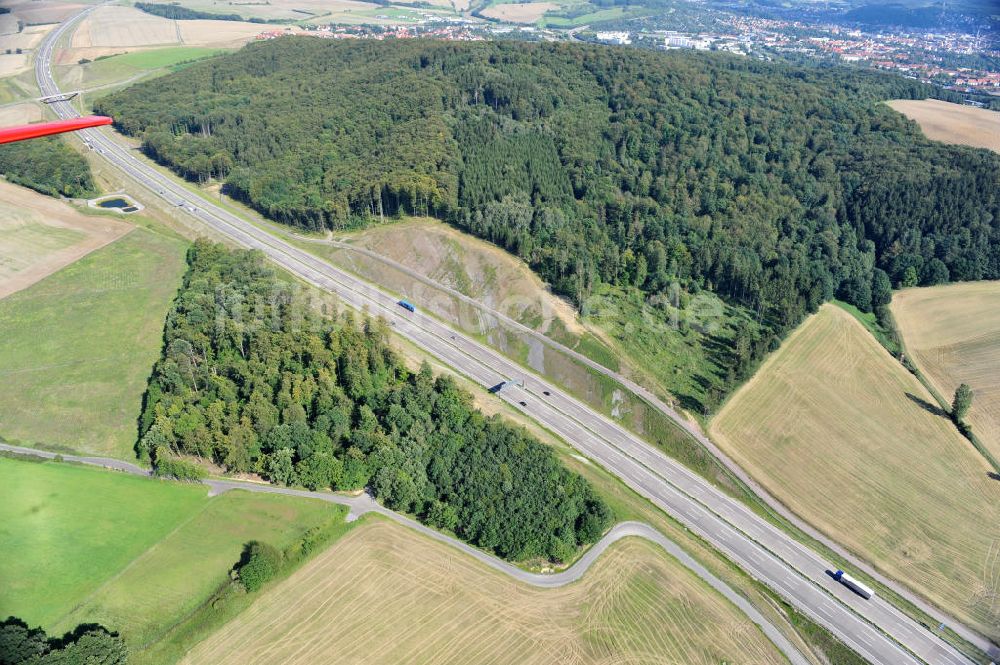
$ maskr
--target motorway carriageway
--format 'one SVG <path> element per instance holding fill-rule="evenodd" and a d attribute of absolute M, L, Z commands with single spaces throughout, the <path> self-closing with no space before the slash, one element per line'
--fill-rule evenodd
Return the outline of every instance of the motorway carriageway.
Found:
<path fill-rule="evenodd" d="M 394 330 L 482 386 L 489 387 L 502 381 L 525 377 L 525 385 L 505 387 L 499 396 L 543 425 L 708 542 L 872 663 L 891 665 L 967 665 L 973 662 L 882 598 L 865 601 L 829 576 L 834 567 L 806 546 L 798 542 L 698 476 L 615 423 L 500 354 L 431 317 L 402 310 L 394 297 L 286 242 L 193 193 L 99 131 L 85 130 L 78 133 L 104 158 L 146 188 L 240 246 L 260 250 L 274 262 L 309 283 L 337 294 L 347 305 L 386 318 Z M 37 51 L 36 74 L 43 96 L 59 94 L 50 69 L 53 46 L 78 19 L 93 9 L 89 7 L 51 32 Z M 55 102 L 50 105 L 60 118 L 70 118 L 78 115 L 68 102 Z"/>

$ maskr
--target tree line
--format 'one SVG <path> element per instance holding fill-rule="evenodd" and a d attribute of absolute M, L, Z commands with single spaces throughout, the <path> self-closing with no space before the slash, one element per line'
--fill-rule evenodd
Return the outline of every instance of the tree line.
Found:
<path fill-rule="evenodd" d="M 258 17 L 251 17 L 245 18 L 237 13 L 223 14 L 192 9 L 174 3 L 168 4 L 160 3 L 136 2 L 135 7 L 140 10 L 153 15 L 173 20 L 212 20 L 235 21 L 266 24 L 290 23 L 291 21 L 283 19 L 266 19 Z"/>
<path fill-rule="evenodd" d="M 165 325 L 163 354 L 151 373 L 140 423 L 139 456 L 172 470 L 181 456 L 210 459 L 233 473 L 256 472 L 276 484 L 305 486 L 310 489 L 369 490 L 388 507 L 417 515 L 423 521 L 509 559 L 567 559 L 583 544 L 595 542 L 611 524 L 611 510 L 583 478 L 562 466 L 550 449 L 522 430 L 476 410 L 471 396 L 446 375 L 434 376 L 427 363 L 414 373 L 388 345 L 389 330 L 384 320 L 355 316 L 348 311 L 326 319 L 315 312 L 301 293 L 279 281 L 260 253 L 233 251 L 199 240 L 188 252 L 189 269 Z"/>
<path fill-rule="evenodd" d="M 48 195 L 58 197 L 82 198 L 96 195 L 96 189 L 89 166 L 86 160 L 66 144 L 62 138 L 49 137 L 0 145 L 0 171 L 10 182 L 25 186 Z"/>
<path fill-rule="evenodd" d="M 720 54 L 660 53 L 577 44 L 453 43 L 426 41 L 341 43 L 307 37 L 263 42 L 106 97 L 97 104 L 126 133 L 142 137 L 145 151 L 193 180 L 223 180 L 226 191 L 276 220 L 311 230 L 365 225 L 401 214 L 435 215 L 522 256 L 558 292 L 581 304 L 603 282 L 662 296 L 673 284 L 690 293 L 705 287 L 752 313 L 751 366 L 783 333 L 833 296 L 872 312 L 899 286 L 1000 277 L 1000 157 L 986 151 L 929 142 L 914 124 L 880 102 L 892 98 L 917 98 L 937 94 L 933 88 L 900 77 L 854 68 L 767 63 Z"/>
<path fill-rule="evenodd" d="M 81 624 L 60 638 L 48 636 L 41 627 L 31 628 L 21 619 L 11 616 L 0 623 L 0 665 L 125 665 L 128 661 L 128 650 L 123 639 L 117 634 L 97 624 Z"/>

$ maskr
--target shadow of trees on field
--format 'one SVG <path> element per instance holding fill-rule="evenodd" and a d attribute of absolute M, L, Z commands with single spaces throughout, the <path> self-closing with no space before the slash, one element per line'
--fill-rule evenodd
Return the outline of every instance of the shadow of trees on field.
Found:
<path fill-rule="evenodd" d="M 906 392 L 905 394 L 908 399 L 916 404 L 926 411 L 936 416 L 947 418 L 949 418 L 948 413 L 936 405 L 930 403 L 925 400 L 910 393 Z"/>

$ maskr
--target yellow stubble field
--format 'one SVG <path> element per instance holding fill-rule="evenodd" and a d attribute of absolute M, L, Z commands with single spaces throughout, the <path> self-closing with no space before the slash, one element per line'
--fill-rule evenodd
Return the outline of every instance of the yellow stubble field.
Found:
<path fill-rule="evenodd" d="M 974 391 L 973 405 L 967 419 L 977 437 L 995 459 L 1000 459 L 1000 281 L 962 283 L 904 290 L 894 295 L 891 307 L 908 353 L 938 393 L 950 401 L 959 383 L 967 383 Z"/>
<path fill-rule="evenodd" d="M 883 571 L 993 638 L 1000 636 L 1000 484 L 988 477 L 989 466 L 939 409 L 929 392 L 847 312 L 829 303 L 803 323 L 745 386 L 734 395 L 711 424 L 711 433 L 721 447 L 790 509 Z"/>
<path fill-rule="evenodd" d="M 509 664 L 604 663 L 709 665 L 724 662 L 765 664 L 787 662 L 753 623 L 685 569 L 647 541 L 626 538 L 609 549 L 580 581 L 558 589 L 534 589 L 488 568 L 464 554 L 393 523 L 378 519 L 355 529 L 286 580 L 264 594 L 250 608 L 191 651 L 183 662 L 223 664 L 336 662 L 342 665 L 361 663 Z"/>
<path fill-rule="evenodd" d="M 917 122 L 927 137 L 938 141 L 986 148 L 1000 153 L 1000 112 L 937 100 L 927 99 L 925 100 L 895 100 L 888 103 L 891 107 Z"/>

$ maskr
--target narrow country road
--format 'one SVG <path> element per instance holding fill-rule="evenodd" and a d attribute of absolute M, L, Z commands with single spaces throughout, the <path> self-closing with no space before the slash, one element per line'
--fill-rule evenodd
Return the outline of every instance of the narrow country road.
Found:
<path fill-rule="evenodd" d="M 209 487 L 209 496 L 215 496 L 231 490 L 238 490 L 285 495 L 320 500 L 349 507 L 348 521 L 352 521 L 367 513 L 376 512 L 402 525 L 464 552 L 490 567 L 529 585 L 541 588 L 557 588 L 579 580 L 591 566 L 612 544 L 626 537 L 640 537 L 655 543 L 747 615 L 789 660 L 794 665 L 811 665 L 809 661 L 789 642 L 785 636 L 742 596 L 692 558 L 675 543 L 648 524 L 630 521 L 617 524 L 600 540 L 592 546 L 570 567 L 557 573 L 541 574 L 528 572 L 471 545 L 428 527 L 407 516 L 392 511 L 379 504 L 366 494 L 351 496 L 286 488 L 253 482 L 208 479 L 201 482 Z M 62 458 L 66 461 L 102 467 L 131 474 L 149 477 L 151 472 L 134 464 L 115 459 L 63 454 Z M 56 453 L 0 443 L 0 451 L 49 459 L 55 459 Z"/>
<path fill-rule="evenodd" d="M 100 155 L 139 185 L 240 247 L 259 250 L 269 259 L 303 281 L 336 294 L 345 305 L 386 319 L 396 332 L 484 388 L 514 377 L 526 377 L 524 385 L 505 388 L 498 396 L 550 430 L 704 540 L 872 663 L 891 665 L 967 665 L 973 661 L 879 595 L 865 601 L 827 574 L 835 565 L 618 424 L 493 349 L 421 312 L 404 311 L 390 294 L 306 252 L 194 192 L 115 140 L 111 132 L 84 130 L 77 134 Z M 90 6 L 49 32 L 36 54 L 35 73 L 43 96 L 59 93 L 50 68 L 54 46 L 80 18 L 94 9 Z M 49 106 L 61 119 L 78 116 L 71 104 L 56 101 Z"/>

